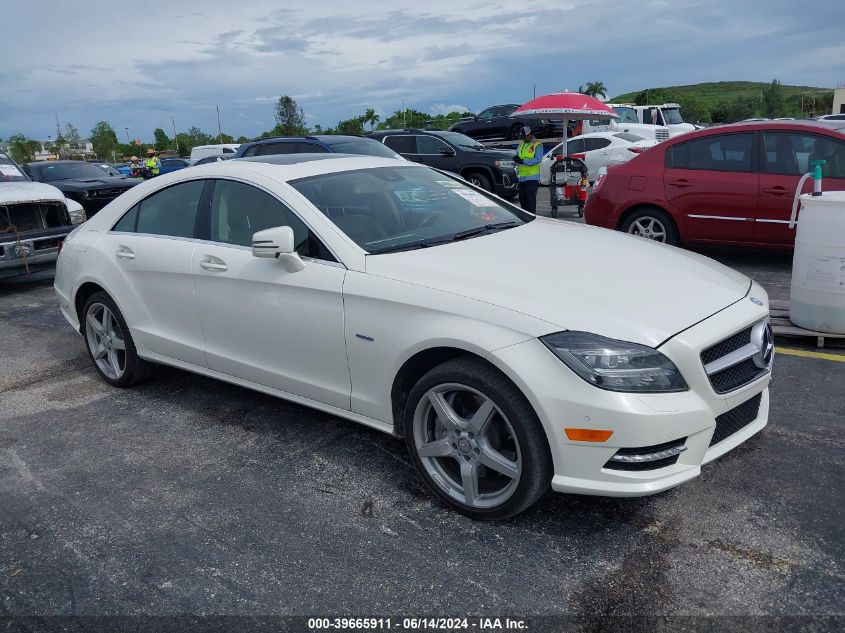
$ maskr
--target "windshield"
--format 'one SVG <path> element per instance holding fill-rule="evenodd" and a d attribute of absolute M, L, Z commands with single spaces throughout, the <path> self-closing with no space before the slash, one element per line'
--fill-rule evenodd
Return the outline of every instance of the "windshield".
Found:
<path fill-rule="evenodd" d="M 639 123 L 639 118 L 638 120 L 637 114 L 634 108 L 622 106 L 614 106 L 613 109 L 619 116 L 620 118 L 619 122 L 635 123 Z"/>
<path fill-rule="evenodd" d="M 677 108 L 662 108 L 663 113 L 665 122 L 667 125 L 676 124 L 680 124 L 684 123 L 684 122 L 679 109 Z"/>
<path fill-rule="evenodd" d="M 465 182 L 422 166 L 372 168 L 320 175 L 294 180 L 289 183 L 349 237 L 370 254 L 425 247 L 470 237 L 520 225 L 531 220 L 533 216 L 468 186 Z"/>
<path fill-rule="evenodd" d="M 119 171 L 110 165 L 101 163 L 96 163 L 96 166 L 103 170 L 106 174 L 110 176 L 120 177 L 124 176 Z"/>
<path fill-rule="evenodd" d="M 617 138 L 631 142 L 636 142 L 644 140 L 646 138 L 632 133 L 626 132 L 621 132 L 613 135 Z"/>
<path fill-rule="evenodd" d="M 334 150 L 339 153 L 343 153 L 391 158 L 402 158 L 398 154 L 381 143 L 377 141 L 368 139 L 361 139 L 359 140 L 353 140 L 338 142 L 331 145 Z"/>
<path fill-rule="evenodd" d="M 437 135 L 450 143 L 463 149 L 476 150 L 486 149 L 485 146 L 480 143 L 476 140 L 463 134 L 455 132 L 441 132 Z"/>
<path fill-rule="evenodd" d="M 0 153 L 0 182 L 21 181 L 27 181 L 28 179 L 11 159 Z"/>
<path fill-rule="evenodd" d="M 48 162 L 43 164 L 33 167 L 32 171 L 36 179 L 43 182 L 51 182 L 70 179 L 101 179 L 107 175 L 101 168 L 93 164 L 83 162 L 51 163 Z"/>

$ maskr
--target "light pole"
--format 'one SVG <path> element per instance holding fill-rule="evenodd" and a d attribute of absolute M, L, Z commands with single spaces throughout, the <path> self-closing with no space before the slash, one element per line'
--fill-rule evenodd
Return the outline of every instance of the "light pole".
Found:
<path fill-rule="evenodd" d="M 125 127 L 125 131 L 127 140 L 127 144 L 131 144 L 129 136 L 129 127 Z"/>
<path fill-rule="evenodd" d="M 533 98 L 536 98 L 536 84 L 537 83 L 533 84 Z"/>

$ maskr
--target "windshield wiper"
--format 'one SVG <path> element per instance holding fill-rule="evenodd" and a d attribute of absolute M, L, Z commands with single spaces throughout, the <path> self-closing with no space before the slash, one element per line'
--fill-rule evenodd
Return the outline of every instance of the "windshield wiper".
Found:
<path fill-rule="evenodd" d="M 523 224 L 522 222 L 510 221 L 494 223 L 459 232 L 449 236 L 430 239 L 423 239 L 408 243 L 401 244 L 371 252 L 371 255 L 424 248 L 451 242 L 470 238 L 491 231 L 496 231 L 514 227 Z"/>
<path fill-rule="evenodd" d="M 521 225 L 521 222 L 511 221 L 503 221 L 505 222 L 494 223 L 455 233 L 449 241 L 456 241 L 473 237 L 489 231 L 496 231 Z"/>

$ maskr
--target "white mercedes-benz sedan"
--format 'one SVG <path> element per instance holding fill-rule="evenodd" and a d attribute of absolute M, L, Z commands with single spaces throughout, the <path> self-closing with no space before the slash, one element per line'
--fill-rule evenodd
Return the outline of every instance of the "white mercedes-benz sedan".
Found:
<path fill-rule="evenodd" d="M 702 466 L 753 436 L 767 424 L 773 349 L 766 292 L 746 277 L 699 255 L 612 231 L 533 216 L 464 181 L 420 165 L 385 158 L 326 155 L 286 155 L 208 164 L 158 177 L 129 190 L 68 236 L 58 261 L 55 287 L 63 316 L 82 336 L 98 374 L 111 385 L 125 388 L 145 378 L 156 364 L 165 364 L 251 388 L 344 417 L 405 439 L 412 460 L 435 495 L 454 508 L 475 518 L 505 518 L 526 509 L 550 488 L 561 492 L 618 496 L 646 495 L 669 489 L 697 476 Z"/>

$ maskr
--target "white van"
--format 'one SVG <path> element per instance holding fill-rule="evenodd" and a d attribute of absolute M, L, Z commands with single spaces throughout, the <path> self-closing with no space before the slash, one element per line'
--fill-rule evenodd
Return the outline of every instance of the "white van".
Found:
<path fill-rule="evenodd" d="M 212 145 L 208 145 L 196 146 L 191 150 L 190 159 L 194 161 L 211 156 L 224 156 L 231 157 L 237 150 L 240 144 L 214 144 Z"/>

